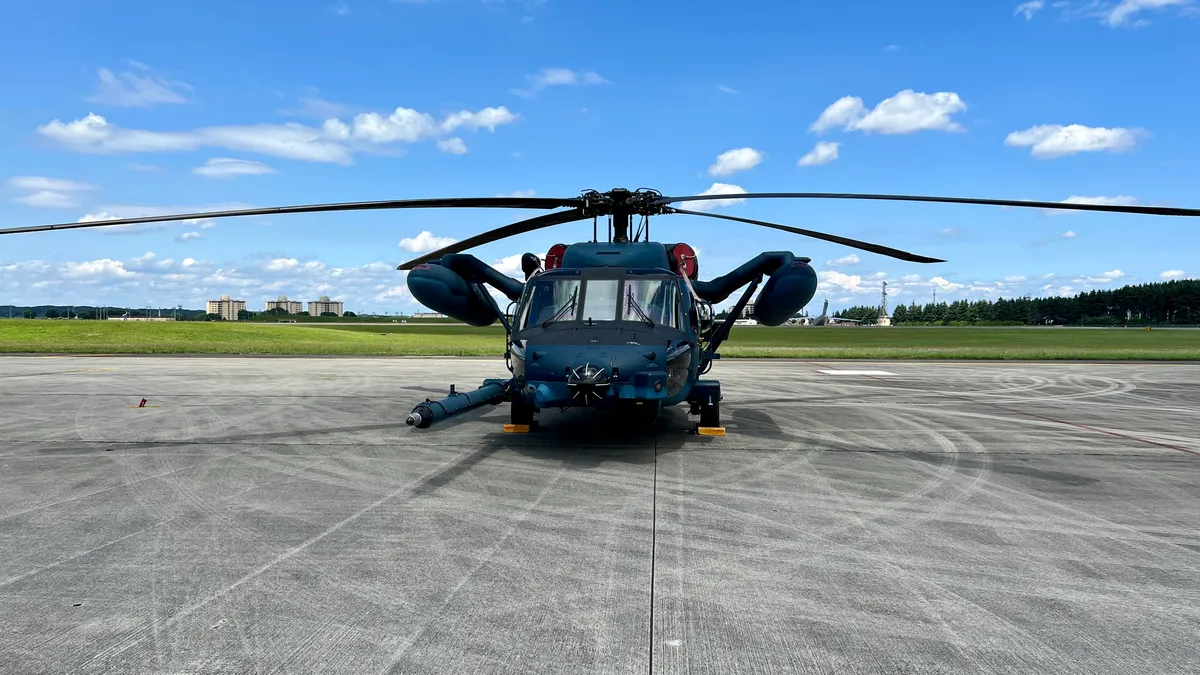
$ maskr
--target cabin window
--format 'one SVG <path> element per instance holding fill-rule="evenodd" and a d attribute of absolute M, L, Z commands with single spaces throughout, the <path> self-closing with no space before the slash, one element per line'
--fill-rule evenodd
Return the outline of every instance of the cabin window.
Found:
<path fill-rule="evenodd" d="M 616 279 L 591 279 L 587 283 L 583 309 L 580 319 L 584 321 L 616 321 L 618 302 L 618 293 L 620 281 Z"/>
<path fill-rule="evenodd" d="M 642 319 L 639 309 L 656 325 L 678 328 L 678 316 L 677 309 L 679 294 L 678 285 L 669 280 L 657 279 L 631 279 L 626 281 L 626 288 L 623 301 L 621 318 L 625 321 L 638 321 Z"/>

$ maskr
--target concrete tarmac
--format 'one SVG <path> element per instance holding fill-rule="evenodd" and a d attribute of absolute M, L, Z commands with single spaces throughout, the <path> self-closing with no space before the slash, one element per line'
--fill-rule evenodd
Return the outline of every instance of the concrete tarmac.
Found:
<path fill-rule="evenodd" d="M 1200 673 L 1200 364 L 1138 364 L 720 361 L 711 376 L 723 381 L 726 437 L 695 437 L 684 409 L 671 409 L 646 433 L 622 429 L 603 413 L 545 411 L 537 434 L 504 434 L 507 406 L 486 407 L 427 430 L 408 429 L 402 419 L 417 402 L 506 373 L 496 359 L 348 358 L 0 357 L 0 673 Z"/>

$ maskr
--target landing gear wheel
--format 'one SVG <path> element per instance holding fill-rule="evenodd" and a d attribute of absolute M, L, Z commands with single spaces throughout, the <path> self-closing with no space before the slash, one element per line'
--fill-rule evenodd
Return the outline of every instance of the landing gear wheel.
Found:
<path fill-rule="evenodd" d="M 527 425 L 533 428 L 536 424 L 534 417 L 535 410 L 533 406 L 527 403 L 519 397 L 514 397 L 510 406 L 510 418 L 511 424 L 518 425 Z"/>
<path fill-rule="evenodd" d="M 700 417 L 699 426 L 713 428 L 721 426 L 720 421 L 720 404 L 718 400 L 713 402 L 700 405 Z"/>

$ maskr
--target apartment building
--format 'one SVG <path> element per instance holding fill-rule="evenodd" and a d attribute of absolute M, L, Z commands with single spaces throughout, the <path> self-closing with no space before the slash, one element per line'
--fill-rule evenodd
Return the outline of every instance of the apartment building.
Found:
<path fill-rule="evenodd" d="M 319 316 L 323 313 L 327 312 L 331 312 L 337 316 L 341 317 L 344 313 L 343 303 L 339 301 L 331 301 L 329 296 L 321 296 L 319 300 L 315 301 L 309 301 L 308 306 L 308 313 L 312 316 Z"/>
<path fill-rule="evenodd" d="M 278 308 L 282 309 L 289 314 L 299 314 L 304 311 L 302 302 L 289 300 L 286 296 L 278 296 L 278 300 L 265 302 L 265 311 L 269 311 Z"/>
<path fill-rule="evenodd" d="M 206 303 L 206 313 L 213 314 L 221 316 L 223 320 L 234 321 L 238 320 L 238 315 L 240 311 L 246 310 L 246 301 L 231 299 L 230 295 L 222 295 L 219 300 L 208 300 Z"/>

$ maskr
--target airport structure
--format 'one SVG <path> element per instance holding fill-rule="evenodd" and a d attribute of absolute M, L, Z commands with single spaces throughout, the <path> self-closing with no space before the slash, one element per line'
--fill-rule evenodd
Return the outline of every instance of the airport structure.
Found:
<path fill-rule="evenodd" d="M 210 314 L 219 315 L 223 320 L 234 321 L 238 320 L 238 313 L 247 309 L 245 300 L 234 300 L 228 295 L 222 295 L 219 300 L 210 300 L 206 302 L 206 313 Z"/>
<path fill-rule="evenodd" d="M 285 296 L 280 295 L 276 301 L 265 301 L 265 311 L 269 311 L 278 308 L 282 309 L 289 314 L 300 314 L 303 310 L 303 303 L 299 301 L 294 301 L 290 300 Z"/>
<path fill-rule="evenodd" d="M 308 312 L 310 316 L 319 316 L 326 312 L 330 312 L 340 317 L 344 315 L 343 303 L 339 301 L 331 301 L 329 296 L 321 296 L 318 301 L 309 301 L 309 308 Z"/>

